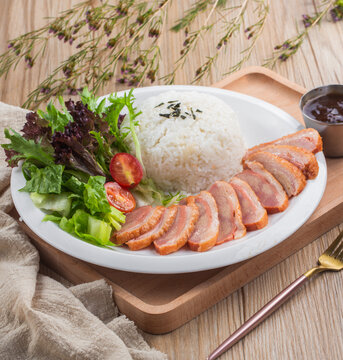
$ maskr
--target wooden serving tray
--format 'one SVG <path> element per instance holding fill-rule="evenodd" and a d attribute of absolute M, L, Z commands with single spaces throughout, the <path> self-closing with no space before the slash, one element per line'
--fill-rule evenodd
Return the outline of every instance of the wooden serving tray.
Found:
<path fill-rule="evenodd" d="M 343 177 L 343 158 L 341 159 L 327 159 L 328 171 L 328 179 L 326 191 L 317 209 L 307 222 L 294 234 L 280 244 L 266 252 L 246 261 L 223 268 L 189 274 L 159 275 L 142 274 L 119 271 L 105 268 L 90 264 L 74 258 L 63 253 L 46 243 L 31 231 L 24 223 L 20 223 L 25 232 L 29 235 L 40 254 L 42 262 L 71 282 L 77 284 L 104 278 L 112 286 L 114 299 L 122 313 L 132 320 L 144 331 L 155 334 L 166 333 L 182 325 L 230 294 L 308 244 L 322 234 L 343 221 L 343 188 L 337 186 Z M 298 104 L 299 99 L 306 90 L 271 71 L 260 67 L 251 67 L 238 72 L 213 86 L 236 91 L 262 99 L 275 105 L 286 111 L 302 123 L 302 119 Z"/>

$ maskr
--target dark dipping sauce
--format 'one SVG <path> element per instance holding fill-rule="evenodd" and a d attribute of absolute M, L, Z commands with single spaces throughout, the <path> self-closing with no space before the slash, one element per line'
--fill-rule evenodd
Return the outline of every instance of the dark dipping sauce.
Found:
<path fill-rule="evenodd" d="M 343 95 L 331 93 L 323 96 L 318 97 L 307 102 L 302 111 L 309 117 L 319 121 L 330 123 L 343 123 Z"/>

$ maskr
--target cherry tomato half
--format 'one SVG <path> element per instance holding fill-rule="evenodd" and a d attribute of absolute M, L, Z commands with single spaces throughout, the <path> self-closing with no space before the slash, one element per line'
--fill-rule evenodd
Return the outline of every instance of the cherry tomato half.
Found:
<path fill-rule="evenodd" d="M 120 185 L 126 187 L 133 187 L 137 185 L 141 180 L 143 176 L 143 170 L 142 166 L 135 156 L 130 155 L 132 154 L 124 153 L 117 153 L 111 160 L 109 168 L 111 175 L 116 182 Z"/>
<path fill-rule="evenodd" d="M 131 211 L 135 208 L 136 204 L 135 200 L 133 196 L 130 192 L 130 191 L 120 186 L 118 183 L 114 182 L 108 182 L 104 185 L 105 187 L 106 193 L 109 204 L 119 210 L 126 213 Z"/>

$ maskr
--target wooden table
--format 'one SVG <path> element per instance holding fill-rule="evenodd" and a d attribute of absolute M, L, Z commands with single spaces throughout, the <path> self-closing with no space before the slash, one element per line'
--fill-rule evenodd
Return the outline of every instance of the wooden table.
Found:
<path fill-rule="evenodd" d="M 224 359 L 261 359 L 265 360 L 302 359 L 342 359 L 343 349 L 343 273 L 336 274 L 328 273 L 310 283 L 290 301 L 230 351 L 221 357 Z M 341 224 L 314 242 L 182 327 L 168 334 L 159 336 L 145 334 L 145 338 L 151 345 L 168 354 L 170 359 L 202 359 L 242 323 L 299 275 L 315 264 L 317 257 L 343 228 Z M 297 54 L 286 62 L 276 66 L 275 70 L 282 75 L 308 88 L 328 83 L 340 83 L 343 78 L 342 52 L 343 36 L 343 23 L 334 24 L 324 19 L 321 27 L 313 30 Z M 68 8 L 77 1 L 31 0 L 2 0 L 0 31 L 2 35 L 0 42 L 0 52 L 5 51 L 8 40 L 18 35 L 36 28 L 46 21 L 43 17 L 54 16 L 60 11 Z M 260 65 L 271 53 L 273 47 L 295 33 L 295 19 L 300 21 L 302 13 L 313 13 L 313 2 L 309 0 L 302 2 L 295 0 L 279 0 L 271 2 L 269 18 L 263 35 L 250 59 L 246 65 Z M 17 106 L 23 103 L 28 93 L 64 58 L 69 54 L 71 49 L 57 42 L 48 51 L 45 62 L 30 71 L 25 71 L 23 66 L 19 66 L 16 72 L 9 75 L 7 79 L 0 78 L 0 100 Z M 202 81 L 201 85 L 208 85 L 221 79 L 230 64 L 234 63 L 238 58 L 241 40 L 238 36 L 231 45 L 232 50 L 222 56 L 208 78 Z M 208 44 L 215 43 L 211 34 L 206 41 L 202 41 L 192 57 L 177 77 L 177 84 L 186 84 L 190 82 L 201 58 L 208 49 Z M 162 68 L 165 72 L 177 58 L 184 35 L 167 35 L 169 41 L 163 41 L 164 60 Z M 192 0 L 178 0 L 168 13 L 169 23 L 182 13 L 182 9 L 192 4 Z M 115 83 L 102 92 L 107 93 L 115 89 Z"/>

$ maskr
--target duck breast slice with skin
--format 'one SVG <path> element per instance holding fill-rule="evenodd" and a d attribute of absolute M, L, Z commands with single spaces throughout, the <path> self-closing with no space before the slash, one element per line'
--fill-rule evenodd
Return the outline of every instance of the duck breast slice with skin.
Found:
<path fill-rule="evenodd" d="M 289 135 L 284 136 L 279 139 L 275 140 L 274 145 L 288 145 L 295 146 L 306 149 L 314 154 L 323 150 L 323 144 L 322 139 L 318 131 L 312 128 L 306 128 Z"/>
<path fill-rule="evenodd" d="M 242 213 L 243 223 L 248 231 L 251 231 L 261 229 L 268 224 L 268 217 L 266 209 L 262 205 L 259 200 L 257 196 L 248 183 L 235 176 L 230 180 L 230 184 L 231 184 L 236 193 L 241 207 Z"/>
<path fill-rule="evenodd" d="M 175 219 L 168 231 L 167 231 L 154 241 L 154 245 L 157 252 L 161 255 L 166 255 L 175 252 L 185 245 L 194 228 L 194 226 L 198 219 L 199 215 L 199 211 L 197 207 L 194 203 L 191 202 L 187 205 L 178 205 Z"/>
<path fill-rule="evenodd" d="M 145 233 L 151 229 L 157 224 L 165 210 L 164 206 L 151 207 L 153 206 L 144 206 L 134 210 L 126 215 L 126 221 L 118 232 L 114 233 L 111 239 L 112 242 L 118 245 L 122 244 Z"/>
<path fill-rule="evenodd" d="M 199 195 L 193 197 L 195 205 L 199 208 L 199 216 L 198 220 L 195 225 L 194 229 L 191 235 L 188 240 L 188 244 L 191 250 L 195 251 L 202 252 L 206 251 L 212 248 L 216 243 L 218 238 L 219 232 L 219 225 L 218 210 L 216 202 L 214 198 L 209 191 L 201 191 Z"/>
<path fill-rule="evenodd" d="M 305 149 L 294 146 L 286 145 L 269 145 L 265 147 L 264 146 L 263 151 L 271 153 L 280 157 L 290 162 L 294 165 L 300 169 L 307 179 L 313 179 L 317 177 L 319 169 L 318 163 L 315 155 L 311 152 Z M 249 155 L 247 159 L 249 161 Z"/>
<path fill-rule="evenodd" d="M 242 237 L 246 234 L 246 230 L 244 225 L 242 221 L 242 216 L 240 207 L 238 199 L 236 194 L 234 190 L 230 184 L 224 181 L 217 181 L 211 185 L 208 191 L 214 198 L 218 209 L 219 228 L 219 232 L 216 244 L 217 245 L 221 244 L 228 241 Z"/>
<path fill-rule="evenodd" d="M 136 238 L 129 240 L 126 244 L 129 248 L 129 249 L 134 251 L 142 249 L 148 247 L 153 241 L 159 237 L 169 229 L 173 223 L 176 216 L 177 210 L 177 205 L 174 205 L 166 208 L 159 221 L 152 229 L 145 233 L 144 233 Z"/>
<path fill-rule="evenodd" d="M 288 161 L 273 154 L 264 151 L 260 151 L 253 154 L 249 157 L 250 160 L 260 162 L 266 170 L 270 172 L 280 183 L 283 187 L 286 192 L 288 197 L 296 196 L 303 190 L 306 184 L 306 180 L 304 174 L 294 165 Z"/>
<path fill-rule="evenodd" d="M 283 187 L 280 183 L 270 172 L 266 170 L 262 164 L 256 161 L 246 161 L 244 164 L 244 169 L 247 169 L 259 175 L 264 177 L 269 184 L 272 185 L 275 190 L 276 194 L 277 205 L 274 212 L 271 208 L 265 209 L 270 213 L 281 212 L 285 210 L 288 206 L 289 202 L 288 201 L 288 197 Z"/>
<path fill-rule="evenodd" d="M 241 207 L 236 193 L 235 190 L 233 196 L 229 197 L 233 205 L 234 210 L 235 222 L 236 228 L 234 232 L 234 238 L 235 240 L 243 237 L 246 235 L 247 230 L 243 222 Z"/>
<path fill-rule="evenodd" d="M 318 131 L 311 128 L 307 128 L 286 136 L 280 138 L 270 142 L 263 143 L 248 149 L 243 159 L 244 160 L 249 157 L 249 155 L 253 153 L 258 151 L 262 151 L 265 146 L 274 145 L 285 145 L 294 146 L 305 149 L 315 154 L 323 149 L 322 139 Z"/>
<path fill-rule="evenodd" d="M 262 205 L 267 211 L 269 213 L 275 213 L 284 211 L 288 206 L 288 197 L 282 186 L 275 178 L 271 173 L 264 169 L 263 165 L 257 162 L 253 162 L 245 161 L 245 170 L 235 176 L 247 182 L 256 194 Z"/>

